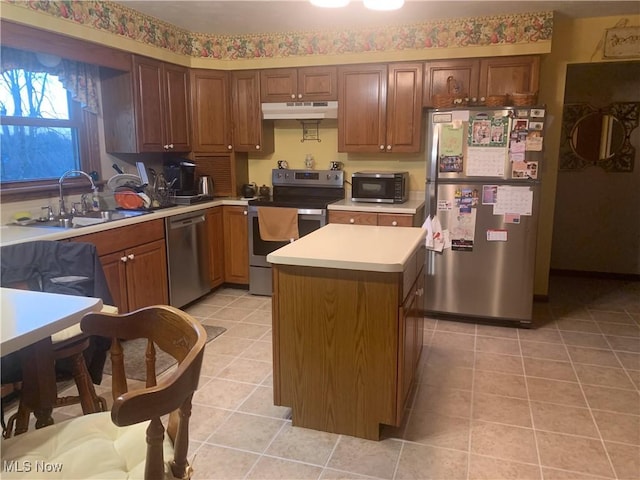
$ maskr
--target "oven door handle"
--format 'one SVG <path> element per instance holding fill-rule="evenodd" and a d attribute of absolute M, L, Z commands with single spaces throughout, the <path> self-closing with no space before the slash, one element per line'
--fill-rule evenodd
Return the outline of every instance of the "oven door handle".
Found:
<path fill-rule="evenodd" d="M 325 214 L 325 210 L 323 209 L 298 209 L 298 215 L 314 215 L 316 216 Z"/>

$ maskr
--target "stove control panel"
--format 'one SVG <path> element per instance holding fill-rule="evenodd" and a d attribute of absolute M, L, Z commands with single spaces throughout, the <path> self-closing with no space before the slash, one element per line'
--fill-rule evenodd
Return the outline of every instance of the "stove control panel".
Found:
<path fill-rule="evenodd" d="M 307 170 L 285 169 L 272 169 L 272 183 L 274 186 L 281 185 L 306 186 L 317 186 L 344 187 L 344 172 L 333 170 Z"/>

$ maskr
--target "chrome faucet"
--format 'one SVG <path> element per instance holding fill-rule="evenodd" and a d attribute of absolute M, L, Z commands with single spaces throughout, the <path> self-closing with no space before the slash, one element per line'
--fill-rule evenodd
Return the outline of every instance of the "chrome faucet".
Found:
<path fill-rule="evenodd" d="M 95 196 L 97 192 L 97 188 L 91 176 L 84 172 L 79 170 L 69 170 L 62 175 L 59 180 L 59 218 L 68 218 L 69 214 L 67 213 L 64 201 L 63 190 L 63 183 L 66 178 L 72 175 L 79 174 L 85 176 L 89 180 L 91 184 L 91 188 Z"/>

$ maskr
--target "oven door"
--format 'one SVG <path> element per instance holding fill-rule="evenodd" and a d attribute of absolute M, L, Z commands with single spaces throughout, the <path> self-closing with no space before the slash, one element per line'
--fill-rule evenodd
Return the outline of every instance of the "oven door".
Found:
<path fill-rule="evenodd" d="M 249 207 L 249 246 L 250 266 L 271 267 L 265 258 L 268 254 L 286 245 L 289 241 L 266 241 L 261 239 L 259 227 L 257 207 Z M 320 228 L 326 224 L 326 209 L 298 209 L 298 226 L 300 238 Z"/>

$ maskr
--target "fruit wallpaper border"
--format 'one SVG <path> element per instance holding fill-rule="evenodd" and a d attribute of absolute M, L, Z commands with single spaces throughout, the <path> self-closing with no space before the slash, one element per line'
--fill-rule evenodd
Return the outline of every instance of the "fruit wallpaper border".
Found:
<path fill-rule="evenodd" d="M 553 12 L 544 12 L 443 20 L 403 26 L 287 33 L 271 33 L 233 36 L 193 33 L 111 1 L 89 0 L 40 1 L 34 0 L 1 0 L 8 3 L 158 47 L 167 49 L 175 53 L 198 58 L 210 58 L 222 60 L 239 60 L 301 56 L 355 54 L 369 52 L 415 50 L 480 46 L 527 44 L 551 40 L 553 29 Z"/>

